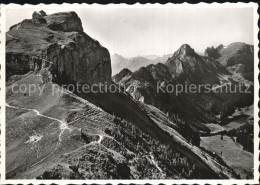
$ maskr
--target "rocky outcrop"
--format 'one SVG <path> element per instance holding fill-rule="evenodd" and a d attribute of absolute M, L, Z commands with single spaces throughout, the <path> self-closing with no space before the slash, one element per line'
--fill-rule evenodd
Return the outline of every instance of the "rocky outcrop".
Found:
<path fill-rule="evenodd" d="M 33 13 L 33 19 L 26 20 L 14 26 L 7 32 L 6 53 L 7 78 L 14 74 L 23 74 L 32 70 L 40 73 L 44 69 L 49 70 L 51 75 L 50 79 L 61 84 L 66 83 L 82 83 L 93 84 L 111 82 L 111 65 L 110 56 L 108 50 L 99 44 L 99 42 L 93 39 L 83 32 L 83 28 L 80 19 L 75 12 L 66 12 L 49 15 L 44 16 L 44 12 L 38 13 Z"/>
<path fill-rule="evenodd" d="M 128 76 L 130 76 L 132 73 L 129 69 L 125 68 L 122 70 L 112 78 L 115 83 L 117 83 L 125 77 Z"/>
<path fill-rule="evenodd" d="M 205 50 L 204 55 L 210 58 L 212 58 L 216 59 L 220 57 L 219 51 L 216 47 L 215 49 L 212 45 L 212 47 L 209 47 Z"/>
<path fill-rule="evenodd" d="M 47 15 L 42 9 L 41 11 L 37 12 L 36 11 L 32 14 L 32 18 L 35 19 L 41 18 Z"/>

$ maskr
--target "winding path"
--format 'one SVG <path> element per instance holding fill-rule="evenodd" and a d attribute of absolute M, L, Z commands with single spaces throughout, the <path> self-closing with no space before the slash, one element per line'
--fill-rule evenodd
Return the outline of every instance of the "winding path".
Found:
<path fill-rule="evenodd" d="M 10 105 L 6 103 L 6 106 L 10 108 L 17 109 L 25 110 L 29 111 L 33 111 L 34 112 L 39 116 L 52 120 L 56 121 L 60 123 L 60 131 L 61 129 L 59 136 L 59 141 L 56 145 L 53 151 L 39 161 L 33 164 L 28 168 L 30 168 L 38 164 L 47 158 L 57 150 L 57 149 L 60 145 L 62 141 L 62 134 L 63 134 L 65 130 L 69 130 L 71 132 L 72 129 L 68 127 L 67 123 L 60 120 L 56 118 L 48 116 L 41 114 L 38 110 L 29 108 L 14 106 Z"/>
<path fill-rule="evenodd" d="M 65 130 L 67 130 L 71 131 L 72 129 L 67 126 L 69 125 L 65 122 L 56 118 L 48 116 L 41 114 L 38 110 L 29 108 L 14 106 L 10 105 L 7 103 L 6 102 L 6 107 L 7 107 L 15 109 L 19 109 L 23 110 L 32 111 L 36 113 L 36 115 L 46 118 L 51 120 L 56 121 L 60 123 L 60 130 L 61 130 L 59 134 L 59 141 L 56 145 L 53 151 L 43 158 L 37 162 L 28 167 L 29 168 L 33 167 L 38 164 L 45 160 L 46 159 L 57 150 L 57 149 L 60 145 L 62 141 L 62 134 L 63 134 Z M 104 135 L 97 134 L 99 137 L 98 141 L 92 141 L 92 142 L 87 144 L 87 145 L 91 144 L 101 144 L 102 140 L 104 139 Z M 82 147 L 86 146 L 86 145 L 82 146 Z M 77 150 L 81 148 L 81 147 L 77 149 Z M 76 119 L 75 121 L 77 121 Z"/>
<path fill-rule="evenodd" d="M 71 131 L 71 128 L 68 127 L 67 123 L 60 120 L 56 118 L 48 116 L 41 114 L 38 110 L 29 108 L 14 106 L 10 105 L 6 103 L 6 106 L 10 108 L 16 109 L 20 109 L 29 111 L 33 111 L 34 112 L 39 116 L 49 119 L 56 121 L 60 123 L 60 129 L 61 131 L 59 135 L 59 142 L 58 146 L 60 143 L 61 141 L 62 143 L 62 134 L 63 134 L 65 130 L 67 130 Z"/>

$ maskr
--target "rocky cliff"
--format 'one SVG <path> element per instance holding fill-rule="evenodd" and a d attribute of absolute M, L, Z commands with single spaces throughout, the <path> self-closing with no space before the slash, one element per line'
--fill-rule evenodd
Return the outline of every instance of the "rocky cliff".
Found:
<path fill-rule="evenodd" d="M 20 23 L 13 26 L 10 29 L 6 34 L 6 58 L 7 78 L 14 74 L 23 74 L 32 70 L 41 73 L 46 69 L 50 71 L 48 79 L 52 79 L 52 81 L 60 83 L 73 83 L 77 82 L 81 83 L 94 84 L 98 83 L 111 82 L 111 63 L 109 53 L 107 49 L 100 45 L 100 43 L 84 33 L 81 21 L 75 12 L 68 12 L 56 13 L 51 15 L 47 15 L 42 11 L 40 12 L 34 12 L 32 18 L 25 20 Z"/>

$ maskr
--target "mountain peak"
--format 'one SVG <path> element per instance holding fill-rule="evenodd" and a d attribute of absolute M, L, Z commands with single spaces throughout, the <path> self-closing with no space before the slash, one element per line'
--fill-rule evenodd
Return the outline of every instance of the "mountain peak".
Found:
<path fill-rule="evenodd" d="M 183 44 L 178 50 L 176 53 L 178 55 L 193 55 L 195 52 L 193 48 L 192 48 L 187 44 Z"/>
<path fill-rule="evenodd" d="M 183 46 L 182 44 L 180 48 L 188 49 L 189 47 L 191 49 L 190 45 L 187 44 L 183 44 Z"/>

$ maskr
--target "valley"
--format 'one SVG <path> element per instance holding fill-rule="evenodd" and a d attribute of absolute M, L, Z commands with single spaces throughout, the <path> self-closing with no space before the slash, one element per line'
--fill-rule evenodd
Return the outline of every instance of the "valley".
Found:
<path fill-rule="evenodd" d="M 249 120 L 253 118 L 253 105 L 248 108 L 241 108 L 241 111 L 236 111 L 232 116 L 243 115 L 234 121 L 231 121 L 223 126 L 214 124 L 206 124 L 211 131 L 209 135 L 201 137 L 201 147 L 202 147 L 211 152 L 218 155 L 230 166 L 243 178 L 247 179 L 252 178 L 252 173 L 254 168 L 253 159 L 254 156 L 253 153 L 246 151 L 240 143 L 236 141 L 238 137 L 233 137 L 233 135 L 228 134 L 224 134 L 229 132 L 228 131 L 236 130 L 244 126 L 252 124 L 252 121 Z"/>
<path fill-rule="evenodd" d="M 226 136 L 223 136 L 223 140 L 219 139 L 222 137 L 220 135 L 216 135 L 214 136 L 206 137 L 202 137 L 201 140 L 201 146 L 210 151 L 218 155 L 231 167 L 244 179 L 248 179 L 252 178 L 252 174 L 254 166 L 253 161 L 253 154 L 249 152 L 245 151 L 241 145 L 233 141 L 230 137 Z"/>

